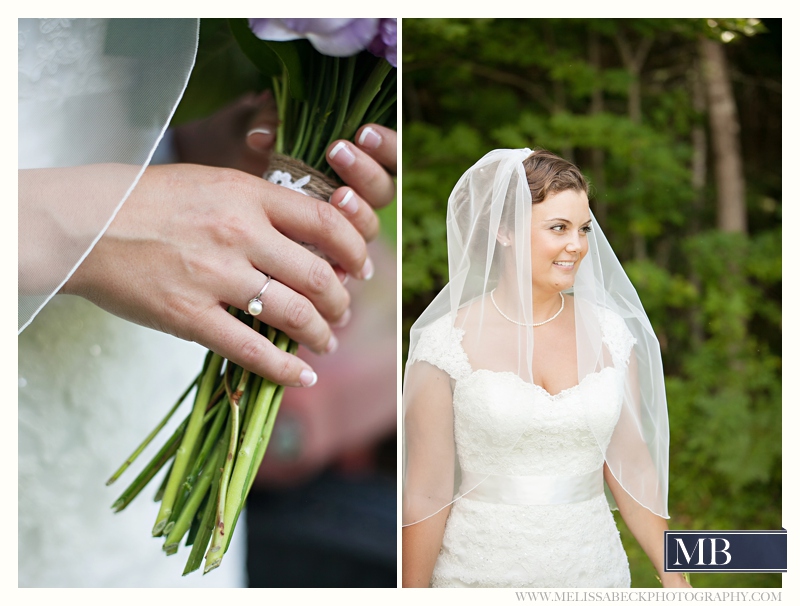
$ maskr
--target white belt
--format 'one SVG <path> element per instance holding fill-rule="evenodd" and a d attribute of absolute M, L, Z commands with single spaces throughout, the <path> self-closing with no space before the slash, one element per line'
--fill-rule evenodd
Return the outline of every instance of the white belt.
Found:
<path fill-rule="evenodd" d="M 575 503 L 588 500 L 603 493 L 603 467 L 585 474 L 574 476 L 522 476 L 488 475 L 481 473 L 462 471 L 462 490 L 470 490 L 462 497 L 485 502 L 524 505 L 542 505 Z"/>

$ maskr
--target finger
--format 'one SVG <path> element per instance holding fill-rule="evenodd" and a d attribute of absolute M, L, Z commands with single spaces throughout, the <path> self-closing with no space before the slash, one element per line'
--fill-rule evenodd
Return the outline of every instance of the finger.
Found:
<path fill-rule="evenodd" d="M 341 187 L 334 191 L 331 197 L 330 202 L 338 207 L 362 235 L 367 242 L 372 241 L 379 234 L 379 221 L 373 209 L 356 194 L 351 187 Z"/>
<path fill-rule="evenodd" d="M 270 91 L 266 91 L 257 97 L 258 108 L 250 119 L 246 137 L 246 144 L 253 150 L 259 152 L 268 152 L 272 150 L 275 142 L 275 135 L 279 121 L 276 104 Z"/>
<path fill-rule="evenodd" d="M 259 187 L 267 189 L 261 198 L 267 218 L 277 230 L 294 241 L 312 244 L 323 252 L 350 275 L 360 279 L 368 279 L 372 277 L 374 267 L 368 256 L 364 239 L 350 222 L 334 207 L 329 204 L 262 180 Z"/>
<path fill-rule="evenodd" d="M 396 174 L 397 156 L 397 134 L 394 130 L 375 124 L 369 124 L 361 127 L 356 133 L 355 142 L 358 147 L 363 150 L 377 161 L 383 166 L 392 174 Z"/>
<path fill-rule="evenodd" d="M 253 266 L 262 272 L 270 275 L 284 285 L 308 299 L 319 314 L 329 322 L 337 323 L 350 305 L 350 295 L 328 262 L 295 242 L 276 234 L 275 238 L 270 238 L 270 246 L 247 251 L 248 257 Z M 238 306 L 239 299 L 229 302 Z"/>
<path fill-rule="evenodd" d="M 298 357 L 281 350 L 256 331 L 231 315 L 220 306 L 214 306 L 208 313 L 203 322 L 198 322 L 192 339 L 236 364 L 267 379 L 286 386 L 313 386 L 317 381 L 317 375 L 309 365 Z"/>
<path fill-rule="evenodd" d="M 380 208 L 389 204 L 395 198 L 395 184 L 393 179 L 377 161 L 358 148 L 351 142 L 340 140 L 330 145 L 327 151 L 328 162 L 345 183 L 350 186 L 368 203 L 375 208 Z"/>
<path fill-rule="evenodd" d="M 249 304 L 261 290 L 243 290 L 239 285 L 237 293 L 228 293 L 224 295 L 225 302 L 243 310 L 256 311 L 255 316 L 268 325 L 284 332 L 291 338 L 318 354 L 332 353 L 338 346 L 338 342 L 329 325 L 322 317 L 309 299 L 299 294 L 273 277 L 269 280 L 258 270 L 251 268 L 247 275 L 236 282 L 249 284 L 246 288 L 252 288 L 251 284 L 261 284 L 260 289 L 266 284 L 266 289 L 257 297 L 262 310 L 257 310 L 257 306 L 251 309 Z"/>

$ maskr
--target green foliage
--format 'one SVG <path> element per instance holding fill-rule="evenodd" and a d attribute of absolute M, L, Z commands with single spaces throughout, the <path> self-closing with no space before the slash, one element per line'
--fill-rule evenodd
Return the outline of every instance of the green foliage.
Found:
<path fill-rule="evenodd" d="M 765 25 L 750 19 L 555 19 L 405 20 L 404 25 L 403 274 L 404 334 L 447 279 L 445 216 L 448 195 L 463 171 L 489 150 L 500 147 L 543 147 L 575 161 L 593 182 L 593 209 L 643 301 L 662 347 L 671 425 L 670 524 L 675 529 L 775 529 L 781 527 L 781 195 L 780 155 L 780 122 L 758 121 L 754 116 L 781 115 L 780 95 L 770 96 L 771 77 L 780 81 L 780 45 L 763 41 Z M 693 103 L 700 35 L 725 41 L 741 118 L 750 234 L 728 234 L 717 231 L 712 152 L 706 117 Z M 693 575 L 694 587 L 780 586 L 780 575 Z M 630 559 L 634 586 L 658 587 L 653 568 L 626 528 L 621 531 Z M 706 137 L 706 170 L 702 184 L 692 182 L 698 127 Z M 624 46 L 646 52 L 638 73 L 623 57 Z M 589 50 L 592 38 L 599 50 L 595 60 Z"/>

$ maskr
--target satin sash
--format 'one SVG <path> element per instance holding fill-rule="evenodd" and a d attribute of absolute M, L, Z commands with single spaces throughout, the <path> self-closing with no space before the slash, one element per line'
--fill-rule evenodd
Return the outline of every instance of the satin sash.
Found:
<path fill-rule="evenodd" d="M 575 476 L 522 476 L 488 475 L 462 470 L 462 487 L 476 486 L 471 490 L 462 496 L 466 498 L 485 502 L 520 505 L 547 505 L 575 503 L 588 500 L 604 493 L 603 478 L 603 467 L 591 472 Z"/>

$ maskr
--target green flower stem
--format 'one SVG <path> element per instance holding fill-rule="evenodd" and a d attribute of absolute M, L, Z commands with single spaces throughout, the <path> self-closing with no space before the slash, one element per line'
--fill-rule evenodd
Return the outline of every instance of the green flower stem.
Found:
<path fill-rule="evenodd" d="M 112 509 L 117 513 L 123 510 L 133 500 L 158 472 L 174 455 L 178 449 L 180 434 L 176 432 L 166 444 L 161 449 L 154 458 L 112 505 Z"/>
<path fill-rule="evenodd" d="M 312 159 L 324 153 L 325 149 L 320 149 L 321 141 L 327 140 L 325 135 L 326 127 L 329 118 L 333 112 L 333 106 L 336 99 L 336 92 L 339 81 L 340 63 L 339 59 L 323 56 L 324 64 L 323 76 L 319 78 L 320 85 L 322 90 L 321 92 L 327 100 L 324 109 L 317 109 L 317 115 L 315 119 L 314 134 L 313 138 L 308 148 L 301 151 L 297 158 L 308 158 Z"/>
<path fill-rule="evenodd" d="M 285 386 L 279 386 L 275 393 L 268 418 L 263 430 L 259 443 L 254 465 L 248 478 L 247 491 L 248 495 L 257 476 L 257 472 L 264 457 L 269 443 L 276 419 L 285 390 Z"/>
<path fill-rule="evenodd" d="M 191 493 L 166 539 L 163 549 L 169 556 L 177 552 L 180 541 L 189 530 L 193 520 L 211 484 L 215 473 L 218 468 L 225 451 L 225 439 L 219 439 L 213 452 L 198 479 Z"/>
<path fill-rule="evenodd" d="M 285 386 L 280 385 L 277 389 L 273 398 L 268 417 L 263 429 L 254 460 L 254 464 L 251 467 L 247 480 L 247 488 L 244 494 L 248 495 L 257 476 L 258 470 L 267 450 L 271 435 L 285 390 Z M 233 522 L 233 526 L 230 530 L 228 540 L 225 549 L 226 551 L 240 514 L 245 504 L 244 498 L 240 503 Z M 299 345 L 293 341 L 289 345 L 289 353 L 295 355 Z"/>
<path fill-rule="evenodd" d="M 382 86 L 381 91 L 370 106 L 368 113 L 365 116 L 363 123 L 373 123 L 384 124 L 383 115 L 396 105 L 396 71 L 392 71 L 389 80 L 384 82 Z"/>
<path fill-rule="evenodd" d="M 198 438 L 193 454 L 189 459 L 192 463 L 191 468 L 183 482 L 181 490 L 174 506 L 173 511 L 163 531 L 164 534 L 169 534 L 173 525 L 177 520 L 193 488 L 213 449 L 218 440 L 221 429 L 228 416 L 226 407 L 220 406 L 217 410 L 214 420 L 202 441 L 202 447 Z"/>
<path fill-rule="evenodd" d="M 127 506 L 133 499 L 156 474 L 174 455 L 178 448 L 179 442 L 188 423 L 189 417 L 179 425 L 168 440 L 112 506 L 115 512 L 119 512 Z M 154 499 L 157 502 L 163 498 L 163 493 L 172 470 L 170 466 L 170 470 L 166 476 Z M 205 413 L 203 423 L 207 422 L 218 410 L 215 406 Z"/>
<path fill-rule="evenodd" d="M 199 374 L 179 398 L 166 415 L 155 428 L 117 470 L 113 474 L 106 483 L 107 486 L 115 482 L 130 465 L 136 460 L 143 450 L 147 447 L 166 424 L 200 379 Z"/>
<path fill-rule="evenodd" d="M 302 136 L 297 138 L 295 147 L 292 149 L 291 157 L 296 158 L 302 158 L 306 157 L 308 148 L 313 136 L 314 138 L 318 137 L 320 128 L 314 128 L 319 122 L 320 108 L 322 92 L 329 77 L 327 69 L 329 65 L 329 57 L 321 56 L 321 69 L 318 73 L 313 83 L 309 83 L 308 89 L 313 88 L 312 102 L 304 104 L 304 108 L 309 108 L 301 127 Z M 322 122 L 324 125 L 324 118 Z"/>
<path fill-rule="evenodd" d="M 336 109 L 336 118 L 334 125 L 326 143 L 320 151 L 317 160 L 311 166 L 318 170 L 322 170 L 325 162 L 325 151 L 330 144 L 335 140 L 339 138 L 346 138 L 341 135 L 342 129 L 347 113 L 354 78 L 356 63 L 356 56 L 345 59 L 344 76 L 341 87 L 336 93 L 336 101 L 339 105 Z"/>
<path fill-rule="evenodd" d="M 254 409 L 248 426 L 248 430 L 238 454 L 231 477 L 225 504 L 225 515 L 222 528 L 233 528 L 236 515 L 240 508 L 242 502 L 246 497 L 247 480 L 254 461 L 254 455 L 262 432 L 254 428 L 262 428 L 266 420 L 277 385 L 270 381 L 263 381 L 255 401 L 252 405 Z M 225 551 L 215 544 L 207 553 L 204 574 L 219 566 Z M 281 332 L 275 344 L 278 348 L 285 352 L 289 348 L 290 338 Z"/>
<path fill-rule="evenodd" d="M 186 539 L 185 546 L 189 547 L 192 546 L 199 531 L 201 522 L 209 500 L 209 494 L 206 494 L 205 498 L 200 506 L 199 510 L 195 513 L 188 533 Z M 213 490 L 213 478 L 212 483 L 211 490 Z"/>
<path fill-rule="evenodd" d="M 204 555 L 213 530 L 216 508 L 216 504 L 218 493 L 221 474 L 219 467 L 217 467 L 213 476 L 210 493 L 206 502 L 199 528 L 196 535 L 193 540 L 192 549 L 182 576 L 184 576 L 196 570 L 201 566 Z"/>
<path fill-rule="evenodd" d="M 374 68 L 352 104 L 340 133 L 340 138 L 349 139 L 353 136 L 360 125 L 366 112 L 373 100 L 381 89 L 382 83 L 393 68 L 387 61 L 381 60 Z"/>
<path fill-rule="evenodd" d="M 299 150 L 307 136 L 309 116 L 309 104 L 304 101 L 301 105 L 300 115 L 295 125 L 298 131 L 294 133 L 294 145 L 289 155 L 292 157 L 297 157 Z"/>
<path fill-rule="evenodd" d="M 250 372 L 243 371 L 236 389 L 229 397 L 230 407 L 231 432 L 220 482 L 220 489 L 217 506 L 216 522 L 211 544 L 212 551 L 225 546 L 227 540 L 226 535 L 226 530 L 224 525 L 227 490 L 234 464 L 234 460 L 238 444 L 239 432 L 239 402 L 248 383 Z"/>
<path fill-rule="evenodd" d="M 242 401 L 246 401 L 244 419 L 240 424 L 241 429 L 239 439 L 239 448 L 240 448 L 244 440 L 252 413 L 255 407 L 249 402 L 253 394 L 258 394 L 260 390 L 263 379 L 257 375 L 252 375 L 251 379 L 252 383 L 247 389 Z"/>
<path fill-rule="evenodd" d="M 288 77 L 284 69 L 283 79 L 276 77 L 273 78 L 273 95 L 276 103 L 278 115 L 282 122 L 285 122 L 286 119 L 288 87 Z M 275 144 L 275 151 L 280 154 L 285 153 L 284 136 L 286 125 L 283 123 L 279 123 L 277 130 Z"/>
<path fill-rule="evenodd" d="M 167 482 L 171 473 L 172 468 L 174 461 L 169 465 L 170 466 L 167 472 L 164 476 L 161 483 L 154 496 L 153 499 L 154 502 L 160 502 L 163 497 L 163 494 L 166 487 Z"/>
<path fill-rule="evenodd" d="M 202 428 L 206 409 L 222 364 L 222 357 L 217 354 L 214 354 L 202 379 L 197 393 L 193 410 L 183 438 L 177 451 L 173 468 L 161 502 L 161 507 L 152 531 L 153 536 L 160 536 L 172 513 L 172 509 L 176 499 L 189 463 L 189 458 Z"/>

